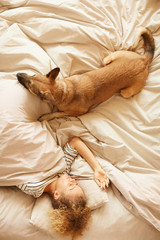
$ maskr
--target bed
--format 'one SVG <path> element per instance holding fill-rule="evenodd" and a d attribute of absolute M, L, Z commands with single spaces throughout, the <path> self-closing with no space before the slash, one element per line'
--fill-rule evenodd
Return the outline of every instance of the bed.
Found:
<path fill-rule="evenodd" d="M 66 142 L 74 136 L 79 136 L 92 151 L 105 170 L 111 183 L 108 189 L 101 191 L 93 181 L 93 172 L 79 155 L 72 167 L 72 175 L 89 175 L 92 180 L 78 180 L 85 190 L 89 203 L 92 208 L 92 220 L 88 228 L 79 239 L 84 240 L 107 240 L 160 240 L 160 234 L 160 39 L 160 0 L 127 0 L 74 0 L 0 0 L 0 6 L 0 213 L 0 240 L 48 240 L 73 239 L 72 236 L 62 236 L 54 232 L 50 225 L 48 214 L 51 204 L 47 194 L 37 199 L 22 192 L 15 186 L 31 179 L 37 180 L 64 169 L 63 154 L 63 148 Z M 103 58 L 113 51 L 130 49 L 133 45 L 136 32 L 140 26 L 148 27 L 151 31 L 155 40 L 155 51 L 154 58 L 150 66 L 149 75 L 143 90 L 135 96 L 126 100 L 117 94 L 107 101 L 93 108 L 86 114 L 79 117 L 68 117 L 41 122 L 37 120 L 39 116 L 52 110 L 50 106 L 31 94 L 18 83 L 16 76 L 17 72 L 25 72 L 29 74 L 41 73 L 45 74 L 55 67 L 60 67 L 60 78 L 96 69 L 101 67 Z"/>

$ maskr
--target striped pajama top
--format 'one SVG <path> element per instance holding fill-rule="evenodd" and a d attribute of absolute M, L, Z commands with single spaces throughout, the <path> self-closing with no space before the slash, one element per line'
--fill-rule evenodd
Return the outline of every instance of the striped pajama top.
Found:
<path fill-rule="evenodd" d="M 57 179 L 59 176 L 59 174 L 55 174 L 51 176 L 44 179 L 40 181 L 33 182 L 29 182 L 24 184 L 17 185 L 17 187 L 27 194 L 31 195 L 36 198 L 40 197 L 43 193 L 46 186 Z M 64 172 L 62 173 L 66 173 L 69 174 L 71 170 L 71 166 L 73 161 L 76 157 L 78 154 L 78 152 L 74 149 L 67 143 L 65 147 L 64 148 L 64 159 L 66 163 L 67 166 Z"/>

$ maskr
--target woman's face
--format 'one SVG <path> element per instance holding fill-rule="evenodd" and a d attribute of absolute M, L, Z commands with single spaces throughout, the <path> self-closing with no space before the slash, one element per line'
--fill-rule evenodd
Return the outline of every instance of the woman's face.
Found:
<path fill-rule="evenodd" d="M 60 178 L 57 179 L 55 192 L 54 194 L 54 198 L 57 199 L 62 196 L 69 200 L 73 201 L 77 198 L 81 196 L 83 197 L 84 195 L 84 193 L 82 189 L 78 186 L 76 181 L 68 175 L 66 174 L 62 174 Z"/>

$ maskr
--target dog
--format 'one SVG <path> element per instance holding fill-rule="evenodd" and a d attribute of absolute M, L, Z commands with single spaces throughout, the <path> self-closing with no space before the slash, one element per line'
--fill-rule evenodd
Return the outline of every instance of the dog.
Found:
<path fill-rule="evenodd" d="M 155 46 L 153 37 L 149 29 L 141 27 L 134 45 L 137 47 L 141 37 L 144 41 L 144 54 L 141 55 L 133 51 L 136 47 L 131 51 L 123 50 L 114 52 L 104 58 L 103 62 L 104 66 L 101 68 L 97 69 L 81 74 L 72 76 L 62 79 L 58 79 L 57 77 L 61 69 L 57 67 L 44 76 L 39 74 L 31 76 L 24 73 L 17 73 L 17 77 L 19 82 L 33 94 L 41 98 L 40 99 L 57 107 L 58 111 L 42 115 L 39 120 L 41 121 L 56 118 L 68 116 L 79 116 L 88 112 L 91 106 L 99 104 L 105 101 L 114 95 L 114 94 L 119 92 L 125 98 L 129 98 L 140 92 L 144 86 L 149 73 L 149 66 L 153 58 Z"/>

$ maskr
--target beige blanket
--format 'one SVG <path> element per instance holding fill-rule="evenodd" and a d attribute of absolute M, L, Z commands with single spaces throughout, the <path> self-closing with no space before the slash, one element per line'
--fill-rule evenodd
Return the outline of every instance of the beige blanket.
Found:
<path fill-rule="evenodd" d="M 9 186 L 32 180 L 37 180 L 64 169 L 63 154 L 61 147 L 73 136 L 80 136 L 91 149 L 100 161 L 114 186 L 115 193 L 128 209 L 149 222 L 160 231 L 160 105 L 160 0 L 127 1 L 123 0 L 67 1 L 57 0 L 53 1 L 47 0 L 28 1 L 22 0 L 1 0 L 0 7 L 0 186 Z M 103 58 L 109 53 L 121 49 L 129 49 L 134 42 L 135 33 L 139 26 L 147 26 L 153 33 L 156 46 L 155 55 L 150 67 L 150 73 L 145 86 L 141 93 L 127 100 L 118 95 L 94 108 L 88 113 L 78 118 L 70 118 L 50 121 L 50 125 L 46 122 L 41 123 L 36 120 L 42 113 L 50 111 L 49 106 L 33 96 L 17 83 L 16 72 L 25 72 L 32 74 L 39 72 L 46 73 L 53 67 L 58 66 L 61 70 L 61 78 L 78 73 L 84 72 L 101 67 Z M 81 161 L 76 161 L 73 167 L 74 172 L 92 175 L 91 169 L 86 170 Z"/>

